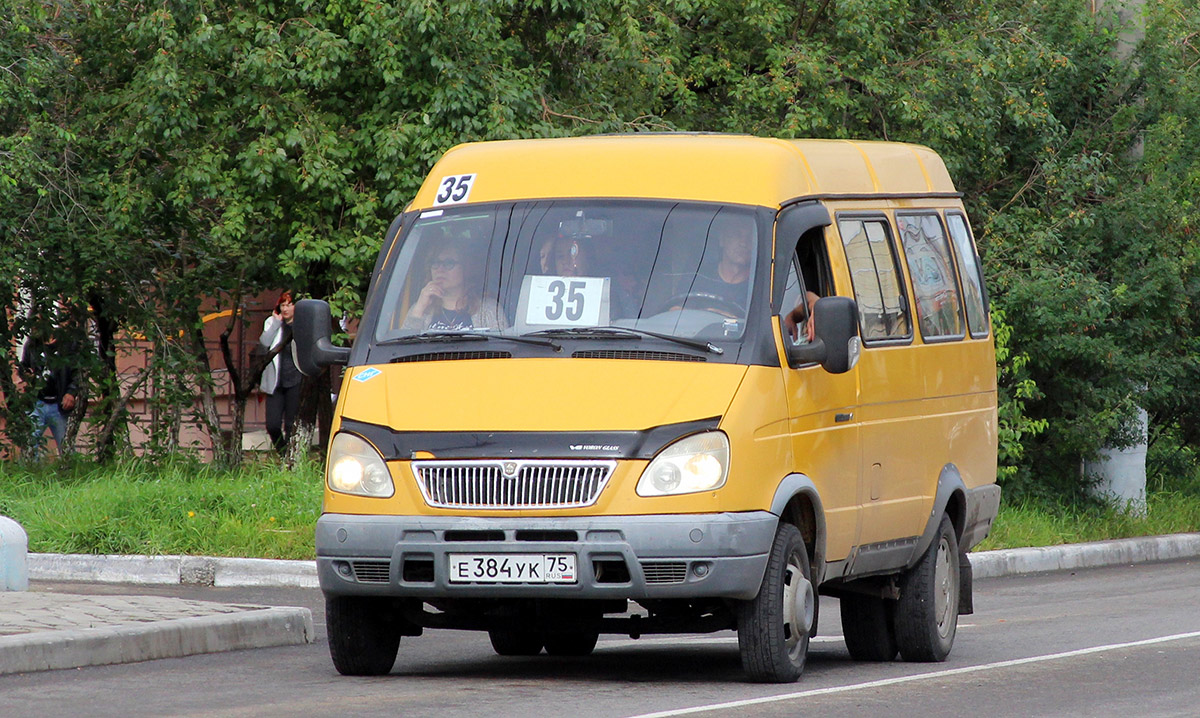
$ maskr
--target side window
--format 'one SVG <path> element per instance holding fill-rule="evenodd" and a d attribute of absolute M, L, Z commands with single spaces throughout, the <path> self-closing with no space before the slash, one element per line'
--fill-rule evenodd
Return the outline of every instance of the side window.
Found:
<path fill-rule="evenodd" d="M 889 237 L 886 220 L 880 219 L 841 219 L 838 224 L 850 270 L 855 297 L 859 310 L 862 337 L 865 341 L 899 339 L 911 336 L 911 327 L 901 277 Z"/>
<path fill-rule="evenodd" d="M 795 336 L 788 338 L 791 329 L 787 318 L 795 307 L 799 306 L 802 301 L 806 302 L 807 282 L 803 278 L 802 273 L 797 271 L 798 257 L 794 254 L 789 264 L 789 269 L 784 291 L 781 307 L 781 312 L 784 318 L 781 324 L 783 328 L 785 341 L 790 341 L 797 346 L 809 343 L 808 328 L 811 321 L 811 314 L 807 314 L 804 320 L 799 323 L 796 328 Z"/>
<path fill-rule="evenodd" d="M 973 337 L 986 336 L 990 330 L 984 299 L 983 279 L 978 257 L 975 251 L 965 216 L 959 213 L 947 213 L 946 217 L 950 235 L 956 251 L 956 258 L 963 289 L 969 328 Z"/>
<path fill-rule="evenodd" d="M 947 237 L 937 214 L 896 214 L 896 221 L 907 262 L 916 300 L 918 321 L 922 336 L 926 339 L 961 337 L 965 334 L 962 307 Z"/>

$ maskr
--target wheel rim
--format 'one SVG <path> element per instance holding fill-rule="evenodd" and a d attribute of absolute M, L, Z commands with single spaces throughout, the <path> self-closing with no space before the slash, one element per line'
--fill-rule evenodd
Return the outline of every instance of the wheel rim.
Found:
<path fill-rule="evenodd" d="M 940 637 L 946 638 L 953 629 L 957 608 L 957 582 L 953 576 L 952 563 L 953 558 L 948 540 L 943 536 L 939 542 L 935 565 L 935 607 L 935 615 L 937 619 L 937 629 Z"/>
<path fill-rule="evenodd" d="M 793 553 L 789 558 L 785 573 L 783 590 L 784 633 L 785 643 L 789 657 L 794 662 L 800 659 L 814 620 L 815 608 L 815 594 L 811 583 L 805 575 L 799 554 Z"/>

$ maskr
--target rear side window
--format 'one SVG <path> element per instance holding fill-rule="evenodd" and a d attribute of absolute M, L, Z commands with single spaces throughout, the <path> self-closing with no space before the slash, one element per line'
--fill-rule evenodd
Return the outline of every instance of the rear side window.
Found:
<path fill-rule="evenodd" d="M 889 237 L 886 219 L 839 219 L 839 228 L 851 273 L 854 292 L 859 311 L 862 338 L 867 342 L 911 337 L 911 325 L 901 277 Z"/>
<path fill-rule="evenodd" d="M 989 329 L 982 277 L 978 256 L 974 248 L 965 216 L 957 213 L 947 213 L 946 217 L 950 235 L 956 251 L 956 257 L 963 289 L 969 329 L 973 337 L 987 336 Z"/>
<path fill-rule="evenodd" d="M 913 286 L 919 327 L 924 339 L 941 339 L 958 338 L 965 335 L 962 307 L 947 237 L 937 213 L 907 214 L 896 214 L 896 221 Z"/>

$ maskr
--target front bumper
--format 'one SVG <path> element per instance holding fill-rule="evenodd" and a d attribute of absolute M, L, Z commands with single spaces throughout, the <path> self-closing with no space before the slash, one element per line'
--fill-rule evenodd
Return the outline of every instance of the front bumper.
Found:
<path fill-rule="evenodd" d="M 683 598 L 714 597 L 748 599 L 757 595 L 779 519 L 768 511 L 690 515 L 506 518 L 397 516 L 325 514 L 318 521 L 316 535 L 318 577 L 323 591 L 335 595 L 381 595 L 422 598 L 459 597 L 489 598 L 518 597 L 602 599 Z M 466 584 L 449 582 L 449 553 L 501 554 L 508 553 L 575 553 L 579 581 L 573 584 Z"/>

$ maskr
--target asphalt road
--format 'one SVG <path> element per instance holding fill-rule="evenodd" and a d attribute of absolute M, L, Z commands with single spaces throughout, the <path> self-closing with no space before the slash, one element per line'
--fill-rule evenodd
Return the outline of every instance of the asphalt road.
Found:
<path fill-rule="evenodd" d="M 337 716 L 636 716 L 659 715 L 748 716 L 973 716 L 1200 716 L 1200 560 L 976 582 L 976 614 L 962 617 L 955 649 L 945 664 L 854 663 L 841 642 L 836 601 L 823 598 L 821 630 L 800 683 L 782 686 L 748 684 L 742 680 L 735 638 L 731 633 L 692 637 L 602 638 L 594 656 L 579 659 L 504 658 L 494 655 L 484 633 L 427 631 L 422 638 L 404 638 L 393 674 L 380 678 L 345 678 L 336 674 L 328 657 L 321 595 L 317 591 L 192 588 L 140 588 L 135 591 L 223 601 L 306 606 L 313 610 L 318 642 L 308 646 L 236 652 L 130 664 L 0 677 L 0 714 L 6 718 L 60 716 Z M 131 587 L 76 584 L 35 584 L 34 588 L 81 592 L 131 593 Z"/>

